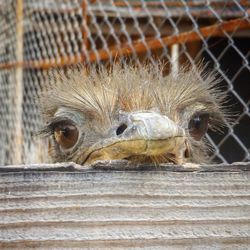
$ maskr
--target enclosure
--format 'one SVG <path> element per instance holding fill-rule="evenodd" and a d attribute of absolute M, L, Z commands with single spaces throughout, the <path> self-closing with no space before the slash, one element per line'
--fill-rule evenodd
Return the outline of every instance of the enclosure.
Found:
<path fill-rule="evenodd" d="M 0 3 L 0 125 L 0 165 L 10 164 L 48 162 L 47 147 L 44 141 L 34 135 L 41 125 L 41 120 L 36 98 L 44 84 L 48 81 L 48 71 L 52 68 L 65 67 L 81 63 L 86 66 L 93 63 L 109 65 L 118 60 L 127 60 L 137 64 L 145 62 L 154 63 L 159 60 L 166 62 L 166 73 L 170 71 L 177 72 L 182 65 L 194 65 L 202 60 L 211 69 L 215 69 L 221 79 L 221 89 L 228 94 L 228 105 L 233 115 L 233 123 L 228 125 L 222 134 L 208 133 L 207 138 L 214 148 L 211 159 L 219 162 L 230 163 L 236 161 L 246 161 L 250 159 L 249 152 L 250 142 L 249 123 L 249 105 L 250 101 L 249 80 L 249 46 L 250 42 L 249 1 L 223 1 L 219 0 L 173 1 L 156 0 L 134 1 L 126 0 L 122 1 L 114 0 L 68 0 L 63 1 L 47 0 L 43 1 L 21 0 L 2 1 Z"/>

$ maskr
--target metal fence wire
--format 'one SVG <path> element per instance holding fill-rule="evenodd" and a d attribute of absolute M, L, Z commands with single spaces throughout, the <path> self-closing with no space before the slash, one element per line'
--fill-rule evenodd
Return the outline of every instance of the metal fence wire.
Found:
<path fill-rule="evenodd" d="M 95 62 L 112 64 L 114 60 L 131 60 L 139 65 L 144 61 L 154 62 L 160 60 L 169 62 L 169 70 L 178 72 L 179 67 L 183 64 L 195 65 L 201 60 L 217 71 L 222 80 L 221 87 L 229 96 L 232 109 L 237 115 L 233 123 L 228 125 L 223 134 L 215 134 L 211 132 L 206 136 L 215 149 L 211 156 L 212 160 L 223 162 L 245 161 L 250 160 L 249 152 L 250 148 L 250 115 L 249 111 L 250 99 L 250 76 L 249 72 L 250 44 L 250 0 L 234 0 L 230 1 L 214 0 L 99 0 L 0 0 L 0 165 L 23 163 L 38 163 L 42 161 L 48 161 L 47 147 L 44 141 L 33 136 L 34 132 L 40 128 L 41 124 L 38 105 L 34 98 L 48 79 L 48 70 L 54 67 L 73 65 L 80 62 L 88 64 Z"/>

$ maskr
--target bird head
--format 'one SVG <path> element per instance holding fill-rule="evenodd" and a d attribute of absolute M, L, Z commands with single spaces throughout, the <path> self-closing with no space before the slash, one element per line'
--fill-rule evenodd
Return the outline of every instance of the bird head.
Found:
<path fill-rule="evenodd" d="M 99 160 L 126 160 L 130 163 L 152 163 L 157 164 L 169 162 L 179 164 L 190 162 L 198 163 L 207 162 L 207 154 L 209 147 L 204 137 L 208 129 L 219 129 L 225 119 L 222 104 L 225 96 L 214 86 L 218 83 L 214 73 L 204 73 L 202 67 L 193 68 L 188 70 L 183 69 L 176 75 L 163 76 L 162 70 L 163 66 L 159 64 L 158 66 L 146 65 L 142 67 L 114 65 L 111 69 L 99 68 L 98 70 L 93 68 L 87 71 L 82 67 L 73 68 L 66 71 L 58 70 L 51 74 L 50 81 L 42 93 L 40 98 L 43 116 L 46 123 L 41 133 L 51 138 L 53 148 L 51 157 L 56 161 L 73 161 L 79 164 L 87 165 Z"/>

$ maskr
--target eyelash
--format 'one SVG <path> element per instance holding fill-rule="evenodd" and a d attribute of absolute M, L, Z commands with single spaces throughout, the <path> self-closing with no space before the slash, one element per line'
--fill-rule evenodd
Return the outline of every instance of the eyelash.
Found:
<path fill-rule="evenodd" d="M 75 123 L 71 120 L 67 118 L 63 117 L 58 117 L 54 118 L 51 122 L 38 132 L 38 134 L 43 135 L 46 137 L 48 137 L 54 134 L 55 129 L 60 125 L 67 124 L 74 125 L 75 127 Z"/>

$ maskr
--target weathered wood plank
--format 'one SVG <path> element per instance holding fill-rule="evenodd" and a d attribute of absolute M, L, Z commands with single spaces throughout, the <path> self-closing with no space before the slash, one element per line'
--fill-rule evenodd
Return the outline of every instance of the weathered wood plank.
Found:
<path fill-rule="evenodd" d="M 0 247 L 6 249 L 23 249 L 27 248 L 40 249 L 82 249 L 86 248 L 117 249 L 167 249 L 191 249 L 219 249 L 223 248 L 238 249 L 247 249 L 250 244 L 250 163 L 237 163 L 233 165 L 224 165 L 190 166 L 186 167 L 166 165 L 156 169 L 151 166 L 141 166 L 124 171 L 124 167 L 115 166 L 116 170 L 107 170 L 107 163 L 101 163 L 93 169 L 85 169 L 72 163 L 65 164 L 0 167 Z"/>

